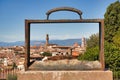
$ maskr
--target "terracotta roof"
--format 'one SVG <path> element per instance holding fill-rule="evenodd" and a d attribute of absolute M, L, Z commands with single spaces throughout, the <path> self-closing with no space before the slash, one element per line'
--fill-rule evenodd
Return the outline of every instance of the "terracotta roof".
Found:
<path fill-rule="evenodd" d="M 39 49 L 41 47 L 39 46 L 31 46 L 30 49 Z"/>
<path fill-rule="evenodd" d="M 80 53 L 77 51 L 73 51 L 72 54 L 72 56 L 79 56 Z"/>
<path fill-rule="evenodd" d="M 0 58 L 7 58 L 7 57 L 6 53 L 0 53 Z"/>
<path fill-rule="evenodd" d="M 73 46 L 76 47 L 80 46 L 79 45 L 76 41 Z"/>
<path fill-rule="evenodd" d="M 22 48 L 18 47 L 17 47 L 13 50 L 18 51 L 22 51 Z"/>
<path fill-rule="evenodd" d="M 71 46 L 56 46 L 52 48 L 56 48 L 67 49 L 71 48 Z"/>
<path fill-rule="evenodd" d="M 48 44 L 48 46 L 52 46 L 57 45 L 59 44 Z"/>

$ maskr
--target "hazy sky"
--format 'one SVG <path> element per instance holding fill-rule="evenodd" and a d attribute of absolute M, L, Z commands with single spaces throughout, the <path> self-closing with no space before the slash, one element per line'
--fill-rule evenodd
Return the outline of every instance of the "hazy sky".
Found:
<path fill-rule="evenodd" d="M 50 24 L 32 24 L 31 27 L 31 40 L 45 40 L 46 38 L 46 34 L 49 34 L 49 38 L 50 40 L 53 39 L 71 39 L 75 38 L 79 39 L 83 37 L 89 38 L 88 37 L 92 34 L 100 32 L 99 31 L 99 24 L 97 23 L 56 23 L 52 24 L 48 23 Z"/>
<path fill-rule="evenodd" d="M 0 0 L 0 41 L 9 41 L 7 42 L 14 41 L 24 41 L 24 29 L 24 20 L 27 19 L 46 19 L 46 15 L 45 13 L 49 10 L 53 8 L 66 6 L 76 8 L 82 11 L 83 12 L 82 16 L 84 19 L 88 19 L 88 18 L 92 19 L 97 18 L 104 18 L 104 14 L 108 5 L 116 1 L 117 0 Z M 50 38 L 53 39 L 57 39 L 76 38 L 81 38 L 82 36 L 89 37 L 91 34 L 99 32 L 98 31 L 98 24 L 32 24 L 31 35 L 31 40 L 36 40 L 45 39 L 45 35 L 46 33 L 50 34 Z M 64 12 L 56 12 L 50 15 L 50 19 L 79 19 L 79 16 L 76 14 L 72 12 L 62 11 Z"/>

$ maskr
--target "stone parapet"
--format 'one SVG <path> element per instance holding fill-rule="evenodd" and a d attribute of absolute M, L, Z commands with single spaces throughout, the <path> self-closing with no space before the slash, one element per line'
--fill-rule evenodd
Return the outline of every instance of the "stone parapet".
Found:
<path fill-rule="evenodd" d="M 24 72 L 19 72 L 18 75 L 18 80 L 113 80 L 112 73 L 112 71 L 26 71 Z"/>

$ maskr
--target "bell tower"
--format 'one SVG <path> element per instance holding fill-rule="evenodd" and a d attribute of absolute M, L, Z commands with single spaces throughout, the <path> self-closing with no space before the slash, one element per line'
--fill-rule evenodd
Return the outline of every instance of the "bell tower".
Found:
<path fill-rule="evenodd" d="M 50 35 L 46 34 L 46 46 L 50 45 L 49 44 L 49 36 Z"/>
<path fill-rule="evenodd" d="M 81 47 L 86 48 L 86 40 L 83 36 L 82 41 Z"/>

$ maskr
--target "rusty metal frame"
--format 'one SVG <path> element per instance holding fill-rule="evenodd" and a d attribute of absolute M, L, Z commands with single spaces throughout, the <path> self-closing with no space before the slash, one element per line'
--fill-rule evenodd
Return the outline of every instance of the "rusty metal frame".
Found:
<path fill-rule="evenodd" d="M 104 53 L 104 19 L 79 19 L 75 20 L 25 20 L 25 70 L 29 70 L 28 69 L 30 65 L 30 24 L 39 23 L 39 24 L 43 23 L 41 24 L 50 23 L 48 24 L 55 23 L 99 23 L 99 36 L 100 38 L 99 41 L 100 39 L 99 43 L 100 41 L 99 45 L 100 43 L 99 48 L 100 48 L 99 55 L 99 60 L 102 66 L 101 69 L 102 70 L 106 69 L 105 68 Z"/>
<path fill-rule="evenodd" d="M 82 11 L 79 10 L 74 8 L 68 7 L 58 7 L 60 8 L 55 8 L 50 10 L 46 13 L 47 17 L 47 21 L 49 19 L 49 15 L 54 12 L 61 11 L 69 11 L 77 13 L 80 17 L 81 20 L 82 18 Z"/>

